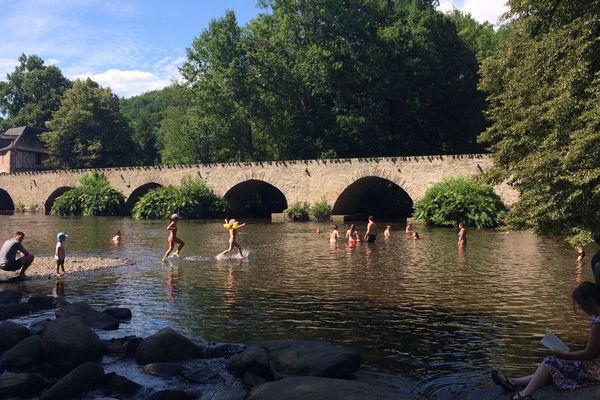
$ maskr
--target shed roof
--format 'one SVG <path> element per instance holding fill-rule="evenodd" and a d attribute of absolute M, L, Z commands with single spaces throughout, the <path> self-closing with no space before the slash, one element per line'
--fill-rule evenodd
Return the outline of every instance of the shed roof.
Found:
<path fill-rule="evenodd" d="M 0 134 L 0 152 L 5 152 L 13 150 L 19 150 L 47 154 L 48 152 L 39 139 L 39 134 L 42 133 L 42 129 L 24 126 L 12 128 Z"/>

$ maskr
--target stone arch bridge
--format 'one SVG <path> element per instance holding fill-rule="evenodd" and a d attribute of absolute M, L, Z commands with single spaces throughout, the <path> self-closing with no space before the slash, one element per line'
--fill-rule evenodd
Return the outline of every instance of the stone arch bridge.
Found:
<path fill-rule="evenodd" d="M 178 185 L 184 177 L 201 177 L 215 193 L 229 201 L 232 216 L 265 216 L 280 212 L 296 201 L 312 203 L 324 199 L 333 207 L 333 215 L 351 215 L 371 213 L 377 216 L 408 217 L 412 211 L 412 202 L 420 199 L 429 187 L 444 178 L 458 175 L 471 176 L 480 174 L 492 165 L 492 157 L 486 154 L 396 157 L 248 162 L 220 163 L 189 165 L 108 168 L 95 170 L 105 174 L 112 185 L 124 194 L 127 203 L 130 208 L 150 189 L 167 185 Z M 78 185 L 80 178 L 92 170 L 79 169 L 26 172 L 0 175 L 0 210 L 11 213 L 17 210 L 41 211 L 48 213 L 55 199 L 66 191 Z M 503 184 L 496 187 L 496 191 L 508 205 L 517 199 L 517 193 L 507 185 Z M 387 214 L 382 216 L 382 210 L 369 210 L 368 204 L 383 204 Z M 248 215 L 252 208 L 260 209 L 262 215 Z M 398 215 L 390 209 L 405 209 Z"/>

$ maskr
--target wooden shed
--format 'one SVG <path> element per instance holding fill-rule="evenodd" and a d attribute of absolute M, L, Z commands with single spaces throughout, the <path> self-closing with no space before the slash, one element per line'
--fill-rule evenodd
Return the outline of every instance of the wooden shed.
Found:
<path fill-rule="evenodd" d="M 27 171 L 31 171 L 43 169 L 43 162 L 48 153 L 39 138 L 39 134 L 43 132 L 41 129 L 23 126 L 22 127 L 12 128 L 0 134 L 0 173 L 9 173 Z"/>

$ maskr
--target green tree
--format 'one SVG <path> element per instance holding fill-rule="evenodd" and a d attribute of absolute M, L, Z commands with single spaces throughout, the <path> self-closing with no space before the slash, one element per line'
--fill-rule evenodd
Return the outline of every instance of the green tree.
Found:
<path fill-rule="evenodd" d="M 481 150 L 475 138 L 485 125 L 482 110 L 485 104 L 483 96 L 477 89 L 477 61 L 473 53 L 461 39 L 453 22 L 434 8 L 435 1 L 327 0 L 266 0 L 259 3 L 266 10 L 243 27 L 239 26 L 232 11 L 214 21 L 194 41 L 182 70 L 186 82 L 187 106 L 170 109 L 161 127 L 165 144 L 163 155 L 168 162 L 226 161 L 266 159 L 311 158 L 333 155 L 337 157 L 472 152 Z"/>
<path fill-rule="evenodd" d="M 125 99 L 120 99 L 120 108 L 122 113 L 132 130 L 132 139 L 140 149 L 139 162 L 145 165 L 152 165 L 157 164 L 161 161 L 160 153 L 163 148 L 163 142 L 160 131 L 161 125 L 161 121 L 166 117 L 166 109 L 173 106 L 178 105 L 181 88 L 174 84 L 160 90 L 148 92 L 141 95 Z"/>
<path fill-rule="evenodd" d="M 494 153 L 495 167 L 489 177 L 494 181 L 508 179 L 520 193 L 520 201 L 510 210 L 509 221 L 516 226 L 536 229 L 539 233 L 555 236 L 570 236 L 596 229 L 600 226 L 600 61 L 600 17 L 597 11 L 600 7 L 599 0 L 565 2 L 557 0 L 509 0 L 510 12 L 514 25 L 504 44 L 505 50 L 483 62 L 481 88 L 487 92 L 490 105 L 488 116 L 493 123 L 480 137 Z"/>
<path fill-rule="evenodd" d="M 7 115 L 3 124 L 5 128 L 25 125 L 42 129 L 46 129 L 46 122 L 50 121 L 53 112 L 57 110 L 60 104 L 63 94 L 71 85 L 70 81 L 63 76 L 59 68 L 55 66 L 46 66 L 41 58 L 34 55 L 28 56 L 24 54 L 18 58 L 19 64 L 12 73 L 7 74 L 7 80 L 0 83 L 0 113 Z"/>
<path fill-rule="evenodd" d="M 49 131 L 42 134 L 41 138 L 49 150 L 47 165 L 53 168 L 83 168 L 131 165 L 137 151 L 131 137 L 131 132 L 126 120 L 120 112 L 118 99 L 112 94 L 111 90 L 102 88 L 96 83 L 88 79 L 84 81 L 76 80 L 71 88 L 66 92 L 59 108 L 48 125 Z"/>

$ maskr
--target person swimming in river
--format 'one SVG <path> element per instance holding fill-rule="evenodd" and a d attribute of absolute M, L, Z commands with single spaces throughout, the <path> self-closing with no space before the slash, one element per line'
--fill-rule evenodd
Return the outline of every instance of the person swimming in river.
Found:
<path fill-rule="evenodd" d="M 228 254 L 235 248 L 237 248 L 241 257 L 242 258 L 246 257 L 243 254 L 241 246 L 237 242 L 237 230 L 245 226 L 245 223 L 240 224 L 238 221 L 232 218 L 228 221 L 226 218 L 223 227 L 228 230 L 229 234 L 229 245 L 228 249 L 218 255 L 223 256 Z"/>
<path fill-rule="evenodd" d="M 120 245 L 121 243 L 121 234 L 120 230 L 117 230 L 114 235 L 112 239 L 112 242 L 117 245 Z"/>
<path fill-rule="evenodd" d="M 329 242 L 332 243 L 336 243 L 339 238 L 339 229 L 337 225 L 334 225 L 331 230 L 330 233 L 330 237 Z"/>
<path fill-rule="evenodd" d="M 461 221 L 458 225 L 459 229 L 458 236 L 458 245 L 461 246 L 466 246 L 467 242 L 467 234 L 466 229 L 463 223 Z"/>
<path fill-rule="evenodd" d="M 385 230 L 384 231 L 384 239 L 389 240 L 391 237 L 391 226 L 389 225 L 387 225 Z"/>
<path fill-rule="evenodd" d="M 358 232 L 355 225 L 353 223 L 347 231 L 345 237 L 349 245 L 356 245 L 356 243 L 360 241 L 359 239 Z"/>
<path fill-rule="evenodd" d="M 177 237 L 177 223 L 180 218 L 178 214 L 174 212 L 169 218 L 171 222 L 169 224 L 166 229 L 170 232 L 167 239 L 169 246 L 162 260 L 166 261 L 168 258 L 176 243 L 178 245 L 177 249 L 174 254 L 177 257 L 179 257 L 179 253 L 185 244 L 181 239 Z"/>

